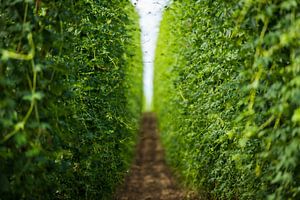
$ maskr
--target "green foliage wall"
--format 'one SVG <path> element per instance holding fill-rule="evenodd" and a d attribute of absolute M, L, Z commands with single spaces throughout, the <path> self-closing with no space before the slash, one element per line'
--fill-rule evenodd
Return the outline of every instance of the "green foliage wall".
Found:
<path fill-rule="evenodd" d="M 142 64 L 137 15 L 129 1 L 123 0 L 54 1 L 42 0 L 18 0 L 14 1 L 0 0 L 0 49 L 1 53 L 0 70 L 0 199 L 109 199 L 116 186 L 122 179 L 129 165 L 142 105 Z"/>
<path fill-rule="evenodd" d="M 231 1 L 215 0 L 176 0 L 165 11 L 158 43 L 155 65 L 155 109 L 158 113 L 163 141 L 166 147 L 168 161 L 182 177 L 188 185 L 216 199 L 300 199 L 300 176 L 299 172 L 300 162 L 300 67 L 300 5 L 298 1 L 290 0 L 277 1 L 235 0 Z"/>

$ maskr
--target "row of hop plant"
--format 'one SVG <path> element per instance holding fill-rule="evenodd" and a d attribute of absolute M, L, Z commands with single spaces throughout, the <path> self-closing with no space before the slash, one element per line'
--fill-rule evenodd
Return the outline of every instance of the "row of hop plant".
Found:
<path fill-rule="evenodd" d="M 300 199 L 300 193 L 300 27 L 300 3 L 295 0 L 272 0 L 268 1 L 250 0 L 234 0 L 230 1 L 220 0 L 174 0 L 165 12 L 161 26 L 155 63 L 155 99 L 154 106 L 159 116 L 161 132 L 168 161 L 186 184 L 208 198 L 220 199 Z"/>
<path fill-rule="evenodd" d="M 136 135 L 137 123 L 141 110 L 142 98 L 142 66 L 137 16 L 129 1 L 123 0 L 70 0 L 66 1 L 50 0 L 0 0 L 0 148 L 0 199 L 109 199 L 128 168 Z"/>

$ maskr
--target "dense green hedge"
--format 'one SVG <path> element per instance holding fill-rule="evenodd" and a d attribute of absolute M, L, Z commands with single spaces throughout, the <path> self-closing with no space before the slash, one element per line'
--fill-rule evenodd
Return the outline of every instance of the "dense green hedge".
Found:
<path fill-rule="evenodd" d="M 155 108 L 158 113 L 162 137 L 167 150 L 167 158 L 188 185 L 216 199 L 300 199 L 300 41 L 300 3 L 294 0 L 271 1 L 245 0 L 234 0 L 230 1 L 220 0 L 178 0 L 172 2 L 171 6 L 166 9 L 161 26 L 155 64 Z"/>
<path fill-rule="evenodd" d="M 116 186 L 122 179 L 128 167 L 132 153 L 138 121 L 141 112 L 142 96 L 142 64 L 137 15 L 128 0 L 79 0 L 60 1 L 56 0 L 18 0 L 12 1 L 0 0 L 0 49 L 1 53 L 0 68 L 0 199 L 109 199 Z"/>

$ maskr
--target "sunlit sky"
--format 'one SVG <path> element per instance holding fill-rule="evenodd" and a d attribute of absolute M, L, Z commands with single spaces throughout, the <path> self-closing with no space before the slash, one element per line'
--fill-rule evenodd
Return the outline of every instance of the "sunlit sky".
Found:
<path fill-rule="evenodd" d="M 153 82 L 154 60 L 156 43 L 159 30 L 159 25 L 162 15 L 163 8 L 167 5 L 168 0 L 130 0 L 135 5 L 140 17 L 141 37 L 143 53 L 144 72 L 143 76 L 144 88 L 144 94 L 146 98 L 146 109 L 149 110 L 151 106 L 152 102 L 153 94 Z"/>

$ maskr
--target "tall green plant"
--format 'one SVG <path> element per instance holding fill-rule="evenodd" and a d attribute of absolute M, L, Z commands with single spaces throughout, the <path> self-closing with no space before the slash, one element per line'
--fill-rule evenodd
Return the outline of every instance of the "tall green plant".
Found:
<path fill-rule="evenodd" d="M 0 22 L 1 26 L 0 37 L 1 58 L 0 63 L 0 185 L 0 199 L 109 199 L 115 187 L 122 179 L 128 167 L 137 127 L 137 122 L 141 109 L 141 60 L 139 44 L 135 37 L 138 31 L 138 24 L 134 21 L 137 17 L 133 8 L 128 1 L 29 1 L 0 1 Z"/>
<path fill-rule="evenodd" d="M 167 154 L 169 161 L 182 175 L 188 184 L 205 191 L 215 198 L 228 199 L 299 199 L 299 188 L 300 180 L 298 171 L 299 163 L 299 125 L 298 121 L 299 107 L 299 86 L 297 82 L 299 75 L 299 29 L 300 7 L 298 1 L 269 1 L 265 2 L 257 1 L 182 1 L 176 1 L 167 9 L 163 19 L 156 58 L 156 77 L 155 106 L 159 113 L 161 124 L 162 133 L 167 149 Z"/>

